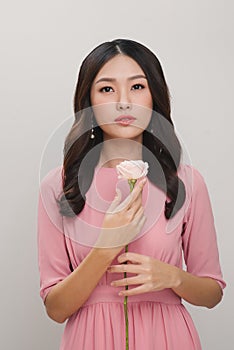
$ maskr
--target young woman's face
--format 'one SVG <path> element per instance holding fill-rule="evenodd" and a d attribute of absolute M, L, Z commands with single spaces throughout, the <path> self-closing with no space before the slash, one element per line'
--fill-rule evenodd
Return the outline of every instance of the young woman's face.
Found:
<path fill-rule="evenodd" d="M 104 139 L 121 138 L 126 138 L 141 142 L 142 140 L 142 134 L 150 122 L 152 111 L 153 103 L 151 94 L 146 77 L 140 66 L 130 57 L 120 54 L 113 58 L 104 65 L 97 75 L 91 87 L 91 102 L 95 117 L 98 124 L 103 131 Z"/>

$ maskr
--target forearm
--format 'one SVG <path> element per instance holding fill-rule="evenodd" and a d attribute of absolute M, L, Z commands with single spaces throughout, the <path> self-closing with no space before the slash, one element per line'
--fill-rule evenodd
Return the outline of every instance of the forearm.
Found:
<path fill-rule="evenodd" d="M 51 289 L 46 298 L 45 304 L 48 316 L 57 322 L 62 323 L 82 306 L 92 292 L 114 258 L 121 249 L 109 249 L 93 248 L 90 252 L 77 268 L 66 278 Z"/>
<path fill-rule="evenodd" d="M 175 293 L 188 302 L 194 305 L 200 306 L 204 306 L 210 308 L 214 307 L 221 301 L 222 297 L 222 289 L 216 281 L 211 278 L 207 277 L 201 277 L 195 276 L 181 269 L 177 269 L 178 277 L 178 286 L 172 288 Z"/>

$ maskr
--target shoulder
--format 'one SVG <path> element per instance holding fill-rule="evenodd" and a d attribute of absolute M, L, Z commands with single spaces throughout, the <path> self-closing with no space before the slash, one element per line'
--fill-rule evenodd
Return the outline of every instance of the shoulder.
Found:
<path fill-rule="evenodd" d="M 181 164 L 178 170 L 178 174 L 179 178 L 183 181 L 186 188 L 191 194 L 191 195 L 196 193 L 197 192 L 201 191 L 206 190 L 206 185 L 204 177 L 198 169 L 191 165 L 185 164 Z"/>
<path fill-rule="evenodd" d="M 63 167 L 62 166 L 58 166 L 58 167 L 51 169 L 40 181 L 40 190 L 41 194 L 45 194 L 46 191 L 47 194 L 52 194 L 56 197 L 58 197 L 62 190 L 62 180 L 63 176 L 62 175 L 63 171 Z"/>
<path fill-rule="evenodd" d="M 207 186 L 204 178 L 200 171 L 194 167 L 190 165 L 182 165 L 178 172 L 178 175 L 184 183 L 186 192 L 186 199 L 185 201 L 186 213 L 185 217 L 189 217 L 192 212 L 195 217 L 195 211 L 200 218 L 206 213 L 211 210 L 211 205 L 210 198 Z"/>

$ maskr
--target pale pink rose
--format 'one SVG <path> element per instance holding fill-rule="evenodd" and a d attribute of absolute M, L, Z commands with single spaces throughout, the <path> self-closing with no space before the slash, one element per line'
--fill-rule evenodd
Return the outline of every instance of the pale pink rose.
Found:
<path fill-rule="evenodd" d="M 116 166 L 117 174 L 118 174 L 118 178 L 124 178 L 129 180 L 134 179 L 138 179 L 147 175 L 149 166 L 147 162 L 143 162 L 142 160 L 132 160 L 130 161 L 124 161 L 120 163 L 120 164 Z"/>

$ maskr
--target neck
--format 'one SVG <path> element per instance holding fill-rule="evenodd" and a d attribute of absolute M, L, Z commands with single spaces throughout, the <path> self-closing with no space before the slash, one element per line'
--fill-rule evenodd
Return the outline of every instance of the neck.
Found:
<path fill-rule="evenodd" d="M 125 160 L 142 160 L 142 143 L 137 140 L 118 138 L 114 139 L 108 139 L 104 140 L 102 148 L 98 165 L 102 167 L 115 167 L 121 162 Z"/>

